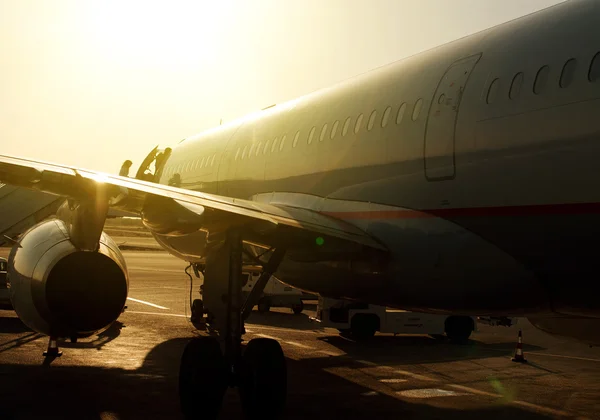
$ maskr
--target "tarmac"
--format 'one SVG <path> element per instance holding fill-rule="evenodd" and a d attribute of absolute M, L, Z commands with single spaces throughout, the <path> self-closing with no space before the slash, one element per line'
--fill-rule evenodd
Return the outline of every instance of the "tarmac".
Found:
<path fill-rule="evenodd" d="M 281 343 L 288 362 L 288 396 L 285 419 L 400 419 L 507 419 L 600 418 L 600 349 L 540 332 L 522 318 L 513 328 L 480 325 L 466 345 L 455 345 L 423 335 L 406 336 L 378 335 L 368 342 L 361 343 L 339 336 L 337 330 L 323 328 L 308 319 L 314 315 L 315 306 L 309 304 L 301 315 L 295 315 L 287 308 L 275 308 L 264 316 L 254 311 L 246 325 L 246 340 L 256 337 L 273 337 Z M 64 355 L 44 366 L 42 354 L 48 343 L 48 338 L 27 329 L 10 309 L 0 310 L 0 419 L 181 419 L 177 390 L 179 359 L 188 340 L 199 334 L 189 321 L 190 280 L 184 273 L 185 263 L 164 252 L 124 251 L 130 274 L 130 298 L 126 312 L 105 332 L 77 343 L 59 342 Z M 229 389 L 223 402 L 222 419 L 241 419 L 241 409 L 237 390 Z M 519 328 L 523 330 L 525 364 L 511 362 Z M 192 295 L 197 298 L 198 284 L 192 284 Z M 0 256 L 7 255 L 8 249 L 0 249 Z"/>

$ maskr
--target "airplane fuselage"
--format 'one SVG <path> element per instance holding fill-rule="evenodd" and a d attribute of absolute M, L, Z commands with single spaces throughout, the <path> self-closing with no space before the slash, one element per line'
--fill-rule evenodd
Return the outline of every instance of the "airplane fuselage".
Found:
<path fill-rule="evenodd" d="M 539 314 L 555 312 L 563 315 L 600 317 L 595 257 L 600 254 L 600 177 L 598 161 L 600 154 L 600 2 L 575 0 L 490 29 L 375 70 L 338 85 L 265 110 L 181 141 L 167 162 L 160 183 L 226 196 L 312 209 L 349 222 L 362 228 L 390 249 L 391 259 L 382 271 L 367 268 L 364 261 L 312 263 L 286 258 L 276 274 L 281 280 L 299 288 L 329 296 L 351 298 L 411 309 L 479 314 Z M 203 257 L 205 233 L 200 232 L 185 236 L 154 235 L 173 255 L 194 262 Z"/>

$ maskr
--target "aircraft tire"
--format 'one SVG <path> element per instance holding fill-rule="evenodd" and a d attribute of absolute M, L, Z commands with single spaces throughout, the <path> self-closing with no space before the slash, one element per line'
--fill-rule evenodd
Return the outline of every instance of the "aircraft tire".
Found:
<path fill-rule="evenodd" d="M 277 419 L 281 417 L 284 410 L 287 392 L 287 371 L 285 358 L 280 345 L 276 340 L 264 338 L 251 339 L 244 352 L 242 368 L 240 374 L 240 394 L 245 418 L 266 420 Z"/>
<path fill-rule="evenodd" d="M 379 325 L 379 321 L 378 317 L 374 315 L 362 314 L 357 314 L 352 318 L 351 325 L 351 330 L 353 338 L 360 341 L 369 339 L 373 337 L 378 329 Z"/>
<path fill-rule="evenodd" d="M 470 317 L 462 316 L 452 316 L 447 318 L 446 323 L 445 329 L 446 335 L 451 342 L 457 344 L 463 344 L 467 342 L 473 330 L 473 323 Z"/>
<path fill-rule="evenodd" d="M 228 373 L 227 364 L 217 340 L 213 337 L 198 337 L 193 339 L 186 345 L 181 360 L 179 375 L 179 393 L 181 409 L 186 419 L 217 419 L 221 408 L 223 396 L 227 388 L 228 380 Z"/>

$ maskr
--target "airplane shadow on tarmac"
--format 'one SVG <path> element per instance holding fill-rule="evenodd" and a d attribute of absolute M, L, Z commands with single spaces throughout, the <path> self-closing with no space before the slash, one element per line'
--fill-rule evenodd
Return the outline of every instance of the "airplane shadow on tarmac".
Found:
<path fill-rule="evenodd" d="M 37 418 L 86 419 L 112 418 L 125 419 L 169 419 L 182 418 L 178 405 L 177 382 L 180 357 L 189 338 L 178 338 L 163 342 L 150 351 L 141 367 L 134 371 L 111 368 L 54 365 L 48 368 L 28 365 L 0 364 L 0 419 Z M 485 409 L 458 410 L 454 408 L 440 408 L 417 403 L 410 403 L 379 393 L 325 371 L 341 362 L 335 357 L 298 360 L 288 359 L 288 399 L 284 419 L 324 418 L 363 419 L 367 417 L 378 419 L 394 418 L 421 419 L 459 418 L 463 420 L 496 419 L 539 419 L 548 418 L 514 406 L 492 403 Z M 237 392 L 231 388 L 225 396 L 220 419 L 241 419 L 241 409 Z"/>

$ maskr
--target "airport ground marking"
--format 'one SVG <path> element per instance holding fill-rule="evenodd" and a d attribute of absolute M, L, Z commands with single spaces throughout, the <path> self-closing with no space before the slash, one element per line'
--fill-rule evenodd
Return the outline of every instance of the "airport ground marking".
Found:
<path fill-rule="evenodd" d="M 160 309 L 166 310 L 170 309 L 169 308 L 155 304 L 145 301 L 129 297 L 127 297 L 127 299 L 135 302 L 143 304 Z"/>
<path fill-rule="evenodd" d="M 398 391 L 396 393 L 401 396 L 411 398 L 415 398 L 422 399 L 426 398 L 445 397 L 453 397 L 471 395 L 467 393 L 462 393 L 443 389 L 435 388 L 426 388 L 422 389 L 413 389 Z"/>
<path fill-rule="evenodd" d="M 344 356 L 347 354 L 345 353 L 334 352 L 323 350 L 319 350 L 316 352 L 323 354 L 333 357 L 339 357 Z"/>
<path fill-rule="evenodd" d="M 600 359 L 589 358 L 573 356 L 560 355 L 556 354 L 545 353 L 531 352 L 527 352 L 527 354 L 543 356 L 561 358 L 579 360 L 585 361 L 600 362 Z"/>
<path fill-rule="evenodd" d="M 180 314 L 164 313 L 148 312 L 142 311 L 138 311 L 126 310 L 125 313 L 141 314 L 146 315 L 154 315 L 163 316 L 180 317 L 187 318 L 187 316 L 185 315 Z"/>
<path fill-rule="evenodd" d="M 266 327 L 258 324 L 246 323 L 246 325 L 250 325 L 253 329 L 254 328 L 261 330 L 270 331 L 291 332 L 296 333 L 313 334 L 319 334 L 323 333 L 319 331 L 307 330 L 303 330 L 288 328 L 270 327 Z"/>

